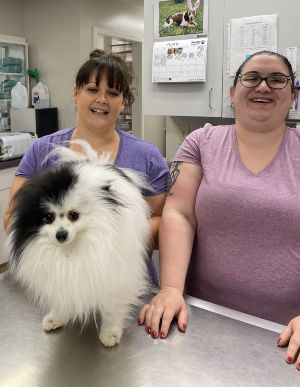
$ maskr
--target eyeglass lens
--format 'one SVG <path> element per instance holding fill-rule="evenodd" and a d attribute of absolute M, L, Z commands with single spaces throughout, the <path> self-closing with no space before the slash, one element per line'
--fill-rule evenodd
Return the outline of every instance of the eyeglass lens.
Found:
<path fill-rule="evenodd" d="M 280 89 L 285 88 L 290 78 L 290 77 L 283 74 L 274 75 L 266 77 L 262 77 L 258 74 L 243 74 L 240 76 L 240 80 L 243 86 L 248 87 L 255 87 L 259 85 L 264 79 L 270 88 L 276 89 Z"/>

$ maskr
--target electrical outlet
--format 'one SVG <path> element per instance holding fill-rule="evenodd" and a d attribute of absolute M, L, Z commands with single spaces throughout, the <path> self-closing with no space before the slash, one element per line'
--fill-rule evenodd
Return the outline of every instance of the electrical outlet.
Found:
<path fill-rule="evenodd" d="M 178 145 L 182 144 L 182 143 L 186 137 L 190 132 L 190 128 L 187 124 L 186 126 L 182 126 L 178 127 L 177 135 L 177 139 Z"/>

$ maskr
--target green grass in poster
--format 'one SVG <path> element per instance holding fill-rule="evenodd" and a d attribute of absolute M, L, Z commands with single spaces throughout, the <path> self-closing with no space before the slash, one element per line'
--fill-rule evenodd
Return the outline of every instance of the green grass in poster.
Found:
<path fill-rule="evenodd" d="M 175 3 L 174 0 L 167 1 L 161 1 L 159 4 L 159 37 L 170 36 L 182 35 L 191 34 L 199 34 L 203 33 L 203 0 L 198 8 L 197 10 L 196 19 L 197 26 L 192 26 L 182 27 L 175 24 L 171 25 L 169 28 L 164 25 L 167 17 L 173 14 L 178 13 L 186 12 L 188 9 L 186 2 L 182 3 Z"/>

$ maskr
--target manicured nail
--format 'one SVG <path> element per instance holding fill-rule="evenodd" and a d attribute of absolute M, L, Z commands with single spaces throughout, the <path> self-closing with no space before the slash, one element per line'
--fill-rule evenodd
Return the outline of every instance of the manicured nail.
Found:
<path fill-rule="evenodd" d="M 282 339 L 280 337 L 277 341 L 277 345 L 280 345 L 280 343 Z"/>
<path fill-rule="evenodd" d="M 165 338 L 165 333 L 164 332 L 160 332 L 160 338 L 163 339 Z"/>
<path fill-rule="evenodd" d="M 296 366 L 297 370 L 299 370 L 300 372 L 300 362 L 299 363 L 298 362 Z"/>
<path fill-rule="evenodd" d="M 151 328 L 149 327 L 147 327 L 146 330 L 150 335 L 151 332 Z"/>
<path fill-rule="evenodd" d="M 291 364 L 293 362 L 293 358 L 292 357 L 288 357 L 286 360 L 287 363 Z"/>
<path fill-rule="evenodd" d="M 152 332 L 152 337 L 155 338 L 159 337 L 158 336 L 157 332 L 155 331 Z"/>
<path fill-rule="evenodd" d="M 182 326 L 178 328 L 181 332 L 185 332 L 186 330 L 186 324 L 182 324 Z"/>

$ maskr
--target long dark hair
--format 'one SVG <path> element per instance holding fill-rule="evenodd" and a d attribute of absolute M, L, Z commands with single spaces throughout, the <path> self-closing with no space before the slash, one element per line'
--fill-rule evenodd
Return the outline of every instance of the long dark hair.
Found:
<path fill-rule="evenodd" d="M 107 81 L 109 87 L 118 89 L 122 94 L 126 104 L 131 105 L 135 99 L 133 92 L 135 90 L 131 87 L 134 76 L 124 60 L 119 56 L 108 51 L 96 49 L 90 53 L 90 59 L 85 62 L 78 71 L 75 82 L 76 89 L 81 89 L 85 84 L 89 83 L 91 75 L 96 74 L 96 85 L 98 86 L 103 75 L 105 74 Z"/>
<path fill-rule="evenodd" d="M 264 50 L 255 53 L 245 59 L 238 69 L 235 76 L 233 85 L 236 87 L 238 80 L 239 76 L 241 73 L 246 63 L 252 59 L 253 57 L 261 55 L 266 55 L 275 56 L 279 58 L 285 65 L 288 69 L 289 75 L 291 78 L 291 90 L 295 92 L 295 88 L 294 84 L 295 80 L 295 75 L 293 71 L 292 66 L 288 59 L 284 56 L 278 53 L 271 51 Z"/>

